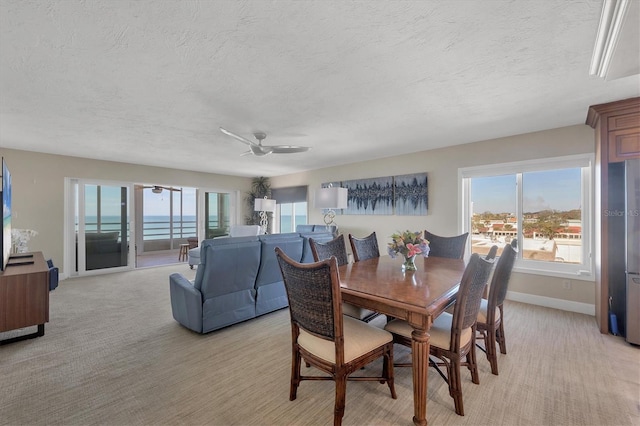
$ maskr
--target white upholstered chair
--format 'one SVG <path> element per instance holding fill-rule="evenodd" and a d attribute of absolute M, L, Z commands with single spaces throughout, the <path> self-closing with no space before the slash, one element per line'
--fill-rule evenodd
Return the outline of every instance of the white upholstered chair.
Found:
<path fill-rule="evenodd" d="M 252 236 L 260 235 L 261 229 L 260 225 L 232 225 L 230 228 L 229 237 L 233 237 Z"/>

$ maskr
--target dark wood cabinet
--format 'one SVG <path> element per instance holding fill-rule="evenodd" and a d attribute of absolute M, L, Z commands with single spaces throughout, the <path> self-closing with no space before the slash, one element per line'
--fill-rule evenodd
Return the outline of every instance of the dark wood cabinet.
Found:
<path fill-rule="evenodd" d="M 621 162 L 630 158 L 637 158 L 640 154 L 640 129 L 629 129 L 617 130 L 608 132 L 609 138 L 609 162 Z"/>
<path fill-rule="evenodd" d="M 33 252 L 31 257 L 25 257 L 10 259 L 7 268 L 0 273 L 0 332 L 33 326 L 38 326 L 38 332 L 13 339 L 8 339 L 0 343 L 7 343 L 25 338 L 40 336 L 44 334 L 44 324 L 49 321 L 49 269 L 41 252 Z"/>
<path fill-rule="evenodd" d="M 618 283 L 624 274 L 624 267 L 620 268 L 620 262 L 624 262 L 624 250 L 620 248 L 620 239 L 624 240 L 624 235 L 619 235 L 624 226 L 619 225 L 624 218 L 616 212 L 624 212 L 624 200 L 619 199 L 624 196 L 620 187 L 624 160 L 640 157 L 640 98 L 633 98 L 614 102 L 591 106 L 588 111 L 586 123 L 595 129 L 596 154 L 595 235 L 596 305 L 596 319 L 601 333 L 609 333 L 609 296 L 613 297 L 613 303 L 623 303 L 614 283 Z"/>

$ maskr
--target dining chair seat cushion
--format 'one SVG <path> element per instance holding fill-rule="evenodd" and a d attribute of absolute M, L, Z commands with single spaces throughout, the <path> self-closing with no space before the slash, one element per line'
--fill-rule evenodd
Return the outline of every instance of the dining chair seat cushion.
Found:
<path fill-rule="evenodd" d="M 482 299 L 481 302 L 480 308 L 477 319 L 477 322 L 486 324 L 488 323 L 487 314 L 488 304 L 488 300 L 486 299 Z M 500 319 L 500 311 L 499 309 L 495 309 L 495 322 L 497 323 Z"/>
<path fill-rule="evenodd" d="M 450 344 L 452 324 L 453 315 L 444 312 L 435 319 L 429 332 L 430 338 L 430 345 L 446 349 L 450 349 Z M 413 329 L 406 321 L 395 319 L 386 324 L 385 329 L 390 332 L 410 339 Z M 465 328 L 462 332 L 460 340 L 460 348 L 469 343 L 472 337 L 472 332 L 471 328 Z"/>
<path fill-rule="evenodd" d="M 375 312 L 358 306 L 353 305 L 349 303 L 342 303 L 343 314 L 361 320 L 363 320 L 368 317 Z"/>
<path fill-rule="evenodd" d="M 393 340 L 392 335 L 388 332 L 348 316 L 343 316 L 344 348 L 344 361 L 347 363 Z M 300 328 L 300 334 L 298 338 L 298 344 L 307 351 L 322 359 L 331 363 L 335 363 L 335 346 L 334 342 L 317 337 Z"/>

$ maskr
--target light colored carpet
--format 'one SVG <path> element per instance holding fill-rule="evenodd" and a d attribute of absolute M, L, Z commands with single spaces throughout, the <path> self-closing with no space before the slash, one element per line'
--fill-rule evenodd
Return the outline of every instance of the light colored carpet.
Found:
<path fill-rule="evenodd" d="M 66 280 L 50 295 L 51 313 L 45 336 L 0 347 L 0 425 L 317 425 L 332 424 L 334 382 L 302 382 L 295 401 L 288 401 L 290 370 L 290 332 L 288 310 L 282 310 L 206 335 L 198 335 L 177 324 L 171 316 L 168 281 L 169 274 L 177 271 L 192 279 L 196 273 L 183 264 L 99 276 Z M 640 425 L 640 350 L 617 337 L 599 334 L 593 317 L 507 301 L 505 315 L 508 355 L 499 355 L 500 376 L 493 376 L 483 353 L 479 352 L 480 385 L 473 385 L 466 369 L 462 375 L 466 417 L 456 416 L 445 382 L 432 370 L 429 375 L 428 416 L 429 425 Z M 411 425 L 413 412 L 411 369 L 396 368 L 397 401 L 390 398 L 387 386 L 372 382 L 349 382 L 344 425 Z M 396 359 L 408 357 L 407 348 L 396 346 Z M 379 362 L 368 368 L 380 368 Z"/>

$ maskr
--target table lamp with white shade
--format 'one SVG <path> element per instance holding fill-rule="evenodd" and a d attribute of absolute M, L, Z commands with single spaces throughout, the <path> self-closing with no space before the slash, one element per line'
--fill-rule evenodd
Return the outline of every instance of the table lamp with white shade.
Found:
<path fill-rule="evenodd" d="M 348 188 L 334 187 L 330 185 L 329 187 L 316 189 L 314 199 L 314 204 L 316 208 L 324 209 L 328 209 L 324 216 L 324 221 L 327 226 L 335 225 L 334 219 L 335 217 L 335 209 L 342 209 L 347 208 L 348 200 Z"/>
<path fill-rule="evenodd" d="M 259 212 L 260 219 L 261 233 L 266 234 L 267 233 L 268 219 L 268 213 L 274 213 L 276 210 L 276 200 L 272 199 L 268 199 L 266 195 L 264 198 L 255 198 L 254 211 Z"/>

